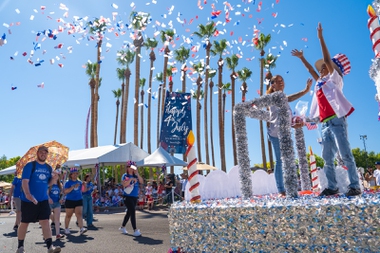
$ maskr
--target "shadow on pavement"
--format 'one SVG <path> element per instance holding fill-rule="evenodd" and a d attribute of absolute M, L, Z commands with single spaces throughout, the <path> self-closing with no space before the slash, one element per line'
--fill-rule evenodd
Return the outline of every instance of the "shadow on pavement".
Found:
<path fill-rule="evenodd" d="M 17 237 L 17 231 L 11 231 L 13 232 L 5 233 L 4 232 L 3 236 L 8 238 Z"/>
<path fill-rule="evenodd" d="M 163 243 L 163 240 L 158 240 L 147 237 L 141 236 L 140 237 L 136 237 L 135 236 L 134 241 L 136 241 L 140 244 L 153 245 L 158 245 Z"/>

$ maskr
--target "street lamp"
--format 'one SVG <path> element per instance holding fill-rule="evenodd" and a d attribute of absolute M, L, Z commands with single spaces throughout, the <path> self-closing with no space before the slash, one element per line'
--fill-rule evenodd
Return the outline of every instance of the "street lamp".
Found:
<path fill-rule="evenodd" d="M 365 142 L 367 138 L 367 135 L 360 135 L 360 139 L 363 140 L 364 149 L 366 157 L 366 169 L 368 169 L 368 159 L 367 159 L 368 157 L 366 149 L 366 144 Z"/>

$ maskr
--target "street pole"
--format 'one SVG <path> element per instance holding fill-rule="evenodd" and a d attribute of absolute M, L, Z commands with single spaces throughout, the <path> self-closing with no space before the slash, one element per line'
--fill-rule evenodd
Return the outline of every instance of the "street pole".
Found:
<path fill-rule="evenodd" d="M 367 138 L 367 135 L 360 135 L 360 139 L 363 140 L 364 149 L 366 157 L 366 171 L 368 168 L 368 157 L 366 149 L 366 144 L 365 142 Z"/>

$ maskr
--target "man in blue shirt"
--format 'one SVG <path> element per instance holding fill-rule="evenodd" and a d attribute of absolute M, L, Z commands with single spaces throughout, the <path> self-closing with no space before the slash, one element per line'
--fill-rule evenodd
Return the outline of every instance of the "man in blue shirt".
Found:
<path fill-rule="evenodd" d="M 52 244 L 52 235 L 49 223 L 49 217 L 51 212 L 48 200 L 48 188 L 53 175 L 55 177 L 59 176 L 56 174 L 52 174 L 51 166 L 45 163 L 48 153 L 48 148 L 44 146 L 40 146 L 37 151 L 37 155 L 36 160 L 25 165 L 23 169 L 22 176 L 21 212 L 21 223 L 18 229 L 18 249 L 15 253 L 24 253 L 24 241 L 29 223 L 34 223 L 39 221 L 48 250 L 48 253 L 56 253 L 61 251 L 61 247 L 54 247 Z"/>

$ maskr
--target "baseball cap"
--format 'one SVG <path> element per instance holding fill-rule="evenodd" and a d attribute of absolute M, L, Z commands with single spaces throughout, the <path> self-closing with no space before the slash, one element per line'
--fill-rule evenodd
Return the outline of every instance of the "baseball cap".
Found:
<path fill-rule="evenodd" d="M 376 161 L 375 164 L 376 165 L 380 165 L 380 161 Z"/>
<path fill-rule="evenodd" d="M 78 172 L 78 168 L 74 167 L 73 167 L 71 168 L 70 169 L 70 173 L 73 173 Z"/>
<path fill-rule="evenodd" d="M 39 147 L 37 152 L 41 151 L 45 151 L 48 152 L 48 148 L 46 146 L 43 145 L 39 146 Z"/>

